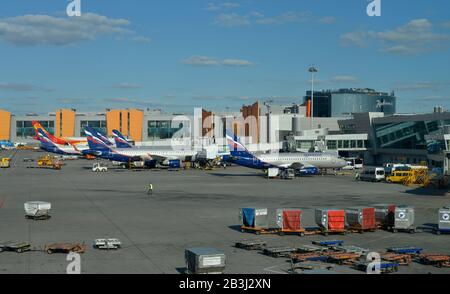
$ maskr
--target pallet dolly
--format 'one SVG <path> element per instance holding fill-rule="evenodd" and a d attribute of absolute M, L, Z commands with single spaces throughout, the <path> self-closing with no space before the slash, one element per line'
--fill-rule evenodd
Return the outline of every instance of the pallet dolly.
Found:
<path fill-rule="evenodd" d="M 260 228 L 255 228 L 251 227 L 241 226 L 241 232 L 243 233 L 248 232 L 253 233 L 257 235 L 268 234 L 275 234 L 279 232 L 279 229 Z"/>
<path fill-rule="evenodd" d="M 327 262 L 335 263 L 339 265 L 351 265 L 355 263 L 361 255 L 356 253 L 350 253 L 334 252 L 330 252 L 328 253 L 324 253 L 324 256 L 327 256 Z"/>
<path fill-rule="evenodd" d="M 449 255 L 437 254 L 422 254 L 418 256 L 419 263 L 420 262 L 426 265 L 432 265 L 440 268 L 445 267 L 450 267 L 450 257 Z"/>
<path fill-rule="evenodd" d="M 47 214 L 48 215 L 36 216 L 31 216 L 27 215 L 24 217 L 28 220 L 32 220 L 36 221 L 43 220 L 48 220 L 52 217 L 51 216 Z"/>
<path fill-rule="evenodd" d="M 418 255 L 423 251 L 423 248 L 413 247 L 390 247 L 392 248 L 387 248 L 387 252 L 395 253 L 399 254 Z"/>
<path fill-rule="evenodd" d="M 450 229 L 440 229 L 436 228 L 435 227 L 434 232 L 437 235 L 446 234 L 450 234 Z"/>
<path fill-rule="evenodd" d="M 390 262 L 394 262 L 399 264 L 400 265 L 407 266 L 411 264 L 412 260 L 411 255 L 406 254 L 392 253 L 386 253 L 382 255 L 381 254 L 381 259 Z"/>
<path fill-rule="evenodd" d="M 329 230 L 322 228 L 321 227 L 320 232 L 321 234 L 325 236 L 327 236 L 331 234 L 336 234 L 345 235 L 349 233 L 350 232 L 344 229 L 345 230 Z"/>
<path fill-rule="evenodd" d="M 362 234 L 368 232 L 375 232 L 377 231 L 377 227 L 371 228 L 352 227 L 347 228 L 347 229 L 349 233 L 357 233 Z"/>
<path fill-rule="evenodd" d="M 273 257 L 277 258 L 280 257 L 288 257 L 297 250 L 296 248 L 288 247 L 268 247 L 270 248 L 266 248 L 263 250 L 263 254 Z"/>
<path fill-rule="evenodd" d="M 330 247 L 331 246 L 342 246 L 344 243 L 344 241 L 340 240 L 327 240 L 323 241 L 312 241 L 312 244 L 320 246 Z"/>
<path fill-rule="evenodd" d="M 235 243 L 235 247 L 238 248 L 248 250 L 261 250 L 266 244 L 267 243 L 263 241 L 258 239 L 259 240 L 248 240 L 240 241 Z"/>

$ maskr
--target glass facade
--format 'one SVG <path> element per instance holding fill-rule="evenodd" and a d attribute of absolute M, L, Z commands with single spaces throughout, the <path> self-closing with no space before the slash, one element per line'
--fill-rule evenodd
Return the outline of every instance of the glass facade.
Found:
<path fill-rule="evenodd" d="M 350 116 L 354 113 L 375 112 L 383 112 L 387 115 L 391 115 L 395 113 L 396 109 L 396 97 L 387 95 L 379 95 L 363 93 L 332 93 L 331 117 L 341 117 Z"/>
<path fill-rule="evenodd" d="M 405 149 L 426 150 L 428 146 L 424 135 L 432 135 L 440 133 L 442 125 L 450 124 L 450 120 L 434 120 L 430 121 L 418 121 L 384 124 L 374 125 L 377 148 L 400 149 Z"/>
<path fill-rule="evenodd" d="M 86 127 L 91 127 L 103 134 L 107 134 L 107 125 L 106 121 L 102 121 L 104 120 L 100 121 L 81 121 L 80 126 L 80 135 L 81 137 L 85 137 L 86 135 L 84 131 Z"/>
<path fill-rule="evenodd" d="M 164 121 L 159 121 L 149 120 L 148 123 L 148 138 L 151 140 L 158 140 L 171 139 L 175 133 L 182 129 L 183 127 L 183 123 L 179 123 L 178 127 L 173 127 L 172 125 L 172 121 L 168 120 Z"/>
<path fill-rule="evenodd" d="M 19 138 L 25 138 L 37 136 L 34 128 L 32 125 L 32 121 L 17 121 L 16 124 L 16 137 Z M 45 128 L 50 134 L 54 135 L 55 129 L 54 125 L 54 121 L 39 121 L 43 128 Z"/>

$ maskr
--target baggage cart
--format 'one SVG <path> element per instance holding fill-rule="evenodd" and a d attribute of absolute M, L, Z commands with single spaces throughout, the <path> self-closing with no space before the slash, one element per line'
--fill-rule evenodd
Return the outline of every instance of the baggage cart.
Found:
<path fill-rule="evenodd" d="M 266 246 L 266 242 L 258 239 L 254 240 L 248 240 L 240 241 L 235 243 L 235 247 L 238 248 L 248 250 L 261 250 Z"/>
<path fill-rule="evenodd" d="M 315 240 L 317 241 L 312 241 L 312 244 L 320 246 L 330 247 L 331 246 L 342 246 L 344 243 L 344 241 L 340 240 Z"/>
<path fill-rule="evenodd" d="M 396 205 L 394 204 L 375 204 L 377 205 L 373 205 L 373 206 L 375 210 L 375 219 L 377 226 L 381 228 L 385 228 L 387 227 L 389 223 L 393 223 L 394 216 Z"/>
<path fill-rule="evenodd" d="M 387 252 L 390 252 L 400 254 L 416 255 L 421 254 L 421 253 L 423 250 L 423 248 L 407 246 L 405 247 L 393 247 L 387 248 Z"/>
<path fill-rule="evenodd" d="M 318 224 L 322 234 L 326 236 L 331 233 L 334 234 L 346 234 L 347 232 L 345 228 L 345 211 L 341 209 L 323 209 L 315 209 L 315 219 L 317 224 Z"/>
<path fill-rule="evenodd" d="M 299 270 L 305 271 L 320 271 L 324 270 L 327 271 L 331 271 L 334 269 L 334 265 L 320 262 L 292 262 L 291 260 L 291 273 L 296 273 L 298 269 Z"/>
<path fill-rule="evenodd" d="M 50 212 L 51 207 L 51 203 L 39 201 L 33 201 L 31 202 L 27 202 L 24 204 L 24 208 L 26 213 L 25 217 L 28 219 L 37 220 L 46 220 L 50 219 L 49 210 Z"/>
<path fill-rule="evenodd" d="M 253 231 L 258 234 L 257 232 L 262 232 L 260 231 L 268 230 L 269 226 L 268 215 L 268 208 L 241 208 L 239 216 L 242 223 L 242 231 Z"/>
<path fill-rule="evenodd" d="M 377 229 L 375 217 L 375 208 L 371 207 L 354 207 L 346 209 L 346 216 L 345 216 L 348 228 L 348 230 L 360 233 L 367 232 L 373 232 Z"/>
<path fill-rule="evenodd" d="M 426 265 L 432 265 L 440 268 L 445 267 L 450 267 L 450 257 L 449 255 L 437 254 L 422 254 L 418 256 L 418 258 L 419 262 Z"/>
<path fill-rule="evenodd" d="M 214 248 L 192 248 L 185 250 L 185 258 L 187 273 L 194 274 L 223 274 L 226 266 L 226 257 L 224 253 Z"/>
<path fill-rule="evenodd" d="M 297 263 L 307 261 L 327 261 L 328 257 L 321 254 L 321 253 L 316 252 L 314 253 L 294 253 L 290 255 L 291 262 L 293 263 Z"/>
<path fill-rule="evenodd" d="M 326 262 L 335 263 L 341 265 L 351 265 L 355 263 L 359 258 L 362 254 L 353 253 L 333 252 L 326 252 L 328 253 L 323 253 L 323 255 L 328 257 Z"/>
<path fill-rule="evenodd" d="M 110 239 L 95 239 L 94 242 L 93 246 L 95 249 L 106 250 L 116 250 L 121 248 L 122 244 L 119 239 L 108 238 Z"/>
<path fill-rule="evenodd" d="M 306 230 L 302 226 L 302 212 L 300 209 L 286 208 L 280 208 L 282 209 L 277 209 L 276 214 L 276 222 L 279 229 L 279 235 L 290 234 L 296 234 L 300 236 L 305 236 Z"/>
<path fill-rule="evenodd" d="M 15 252 L 17 253 L 21 253 L 32 250 L 31 249 L 31 244 L 27 243 L 17 242 L 13 242 L 10 241 L 6 242 L 0 242 L 0 252 L 9 251 Z"/>
<path fill-rule="evenodd" d="M 86 247 L 84 244 L 76 243 L 55 243 L 51 244 L 45 245 L 44 250 L 46 252 L 49 254 L 58 253 L 64 253 L 66 254 L 71 252 L 78 253 L 83 253 L 86 251 Z"/>
<path fill-rule="evenodd" d="M 273 257 L 277 258 L 280 257 L 289 257 L 292 253 L 296 252 L 297 249 L 292 247 L 285 247 L 281 246 L 279 247 L 268 247 L 263 250 L 263 254 Z"/>
<path fill-rule="evenodd" d="M 323 246 L 307 245 L 302 245 L 298 247 L 297 246 L 297 251 L 301 253 L 307 253 L 320 252 L 324 252 L 328 250 L 329 249 Z"/>
<path fill-rule="evenodd" d="M 398 267 L 399 269 L 400 264 L 393 262 L 381 262 L 380 265 L 380 271 L 382 274 L 386 274 L 396 272 L 398 272 Z M 367 272 L 368 267 L 370 263 L 368 262 L 357 262 L 354 264 L 354 268 L 362 271 Z"/>
<path fill-rule="evenodd" d="M 387 225 L 387 229 L 393 232 L 394 233 L 396 233 L 400 231 L 404 231 L 408 232 L 412 234 L 416 232 L 416 229 L 414 225 L 414 208 L 410 206 L 396 206 L 394 214 L 394 218 L 389 220 L 393 221 Z"/>
<path fill-rule="evenodd" d="M 446 205 L 448 206 L 445 206 L 439 210 L 439 216 L 438 225 L 436 229 L 435 228 L 435 233 L 439 235 L 443 233 L 450 233 L 450 205 Z"/>
<path fill-rule="evenodd" d="M 348 253 L 354 253 L 362 255 L 369 253 L 371 251 L 368 249 L 363 248 L 356 246 L 332 246 L 331 249 L 336 251 Z"/>
<path fill-rule="evenodd" d="M 397 263 L 402 266 L 407 266 L 411 264 L 412 260 L 412 259 L 411 255 L 407 254 L 391 253 L 386 253 L 381 255 L 381 259 L 385 261 Z"/>

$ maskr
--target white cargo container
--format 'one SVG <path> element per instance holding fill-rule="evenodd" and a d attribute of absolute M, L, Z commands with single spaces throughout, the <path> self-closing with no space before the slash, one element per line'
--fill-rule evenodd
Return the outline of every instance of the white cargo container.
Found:
<path fill-rule="evenodd" d="M 35 202 L 26 202 L 24 205 L 25 210 L 27 218 L 31 218 L 35 219 L 42 218 L 48 218 L 49 216 L 49 212 L 51 208 L 51 203 L 38 201 L 33 201 Z"/>

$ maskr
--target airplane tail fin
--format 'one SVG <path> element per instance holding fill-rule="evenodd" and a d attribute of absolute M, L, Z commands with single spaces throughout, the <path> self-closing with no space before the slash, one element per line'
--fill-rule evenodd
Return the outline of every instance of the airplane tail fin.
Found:
<path fill-rule="evenodd" d="M 102 134 L 98 131 L 95 129 L 91 127 L 86 127 L 85 129 L 85 133 L 89 138 L 89 136 L 93 136 L 100 140 L 105 144 L 108 146 L 112 146 L 113 145 L 106 136 Z"/>
<path fill-rule="evenodd" d="M 85 129 L 85 133 L 87 136 L 87 140 L 89 147 L 89 149 L 96 151 L 109 151 L 111 150 L 109 146 L 99 138 L 98 137 L 96 133 L 92 133 L 88 130 Z"/>
<path fill-rule="evenodd" d="M 131 148 L 133 147 L 121 133 L 117 130 L 113 130 L 114 139 L 117 147 L 120 148 Z"/>
<path fill-rule="evenodd" d="M 44 128 L 42 126 L 38 121 L 33 121 L 32 123 L 34 130 L 35 128 L 36 135 L 35 139 L 41 141 L 42 137 L 40 134 L 41 131 L 49 140 L 50 140 L 54 143 L 62 145 L 66 144 L 66 142 L 62 140 L 57 138 L 52 135 Z"/>
<path fill-rule="evenodd" d="M 242 144 L 240 139 L 238 136 L 234 135 L 234 133 L 229 130 L 226 130 L 226 137 L 230 151 L 231 156 L 237 156 L 254 157 L 254 155 L 250 153 L 246 147 Z"/>

